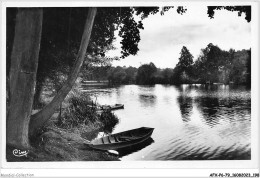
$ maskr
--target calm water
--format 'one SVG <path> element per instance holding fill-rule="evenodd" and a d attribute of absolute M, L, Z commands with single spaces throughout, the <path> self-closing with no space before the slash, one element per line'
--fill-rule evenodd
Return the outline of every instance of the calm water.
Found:
<path fill-rule="evenodd" d="M 174 160 L 229 159 L 251 159 L 251 138 L 250 134 L 251 130 L 251 90 L 244 87 L 233 87 L 226 85 L 215 85 L 211 86 L 199 85 L 184 85 L 180 86 L 162 85 L 148 86 L 126 85 L 113 88 L 85 88 L 83 91 L 89 94 L 101 104 L 110 104 L 121 103 L 125 105 L 125 109 L 114 111 L 120 120 L 119 124 L 115 126 L 113 133 L 115 133 L 144 126 L 155 128 L 151 138 L 144 143 L 130 149 L 120 151 L 120 160 Z"/>

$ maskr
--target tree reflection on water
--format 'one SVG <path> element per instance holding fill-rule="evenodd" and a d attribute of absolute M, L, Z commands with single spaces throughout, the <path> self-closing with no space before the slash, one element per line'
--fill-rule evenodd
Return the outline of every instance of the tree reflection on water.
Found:
<path fill-rule="evenodd" d="M 183 121 L 186 122 L 190 121 L 191 111 L 192 113 L 193 105 L 192 103 L 193 101 L 191 97 L 184 96 L 182 95 L 177 98 L 179 106 Z"/>

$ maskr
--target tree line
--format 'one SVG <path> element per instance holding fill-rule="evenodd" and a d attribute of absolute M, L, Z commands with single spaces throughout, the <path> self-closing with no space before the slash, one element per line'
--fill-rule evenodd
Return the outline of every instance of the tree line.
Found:
<path fill-rule="evenodd" d="M 139 84 L 143 85 L 160 84 L 192 84 L 190 83 L 205 84 L 219 83 L 228 84 L 239 84 L 250 85 L 251 81 L 251 49 L 235 51 L 233 48 L 227 51 L 221 49 L 216 45 L 210 43 L 205 48 L 201 49 L 201 53 L 195 61 L 193 56 L 190 52 L 187 47 L 183 46 L 181 50 L 179 60 L 175 67 L 162 69 L 156 67 L 154 63 L 144 64 L 138 68 L 132 67 L 119 67 L 121 66 L 113 67 L 96 67 L 92 74 L 92 80 L 100 79 L 107 80 L 112 84 Z"/>

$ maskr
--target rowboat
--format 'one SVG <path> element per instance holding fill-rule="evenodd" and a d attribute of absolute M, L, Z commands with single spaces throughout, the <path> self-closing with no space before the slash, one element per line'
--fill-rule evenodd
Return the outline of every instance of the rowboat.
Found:
<path fill-rule="evenodd" d="M 122 109 L 124 108 L 124 105 L 122 104 L 117 104 L 113 105 L 102 105 L 101 108 L 102 110 L 107 109 L 111 110 Z"/>
<path fill-rule="evenodd" d="M 103 150 L 116 150 L 124 148 L 129 147 L 142 142 L 148 139 L 152 135 L 154 128 L 142 127 L 140 128 L 139 128 L 122 132 L 114 134 L 100 138 L 94 140 L 89 143 L 88 146 L 89 146 L 96 149 Z"/>
<path fill-rule="evenodd" d="M 94 109 L 95 107 L 98 111 L 103 110 L 110 110 L 123 109 L 124 107 L 124 105 L 122 104 L 116 104 L 114 105 L 99 105 L 101 106 L 95 105 L 87 105 L 88 107 Z"/>

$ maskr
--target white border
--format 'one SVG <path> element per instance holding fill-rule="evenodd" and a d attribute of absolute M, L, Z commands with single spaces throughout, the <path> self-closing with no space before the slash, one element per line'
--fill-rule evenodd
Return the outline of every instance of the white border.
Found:
<path fill-rule="evenodd" d="M 217 172 L 218 169 L 223 170 L 218 172 L 227 172 L 222 169 L 232 169 L 228 171 L 237 171 L 243 168 L 242 172 L 250 171 L 251 173 L 255 172 L 259 172 L 259 100 L 259 51 L 259 3 L 252 1 L 236 2 L 201 2 L 209 5 L 252 5 L 251 35 L 252 47 L 252 76 L 251 101 L 252 105 L 251 110 L 252 117 L 251 142 L 251 160 L 235 161 L 163 161 L 136 161 L 114 162 L 36 162 L 20 162 L 10 163 L 5 160 L 5 143 L 6 124 L 5 91 L 6 87 L 5 78 L 6 73 L 5 68 L 6 64 L 5 60 L 6 54 L 6 31 L 5 27 L 6 7 L 55 7 L 60 6 L 65 7 L 88 6 L 148 6 L 187 5 L 202 3 L 198 1 L 194 2 L 184 1 L 180 2 L 160 1 L 147 2 L 143 1 L 128 1 L 124 2 L 116 1 L 72 1 L 22 1 L 8 1 L 4 0 L 1 5 L 1 60 L 1 73 L 0 77 L 1 85 L 1 110 L 2 142 L 1 163 L 2 173 L 21 171 L 26 171 L 24 168 L 28 169 L 36 175 L 42 175 L 51 176 L 55 171 L 59 171 L 62 176 L 75 176 L 75 172 L 71 168 L 77 169 L 78 175 L 86 175 L 86 171 L 88 172 L 87 175 L 94 176 L 99 176 L 116 175 L 120 177 L 125 176 L 140 176 L 140 172 L 146 172 L 148 177 L 169 176 L 179 176 L 184 175 L 189 176 L 193 176 L 194 174 L 182 169 L 184 168 L 188 168 L 194 172 L 201 172 L 197 168 L 201 168 L 207 172 L 206 176 L 210 175 L 207 173 Z M 96 170 L 101 168 L 109 168 L 102 171 Z M 54 170 L 59 168 L 63 168 L 62 171 L 56 170 Z M 88 168 L 88 170 L 82 170 L 82 168 Z M 120 168 L 115 171 L 114 168 Z M 174 167 L 174 171 L 170 170 Z M 156 169 L 160 174 L 156 173 Z"/>
<path fill-rule="evenodd" d="M 178 6 L 195 5 L 199 3 L 204 3 L 208 5 L 209 6 L 220 5 L 226 6 L 230 5 L 234 6 L 245 5 L 257 4 L 256 1 L 250 0 L 252 1 L 233 1 L 233 2 L 229 0 L 229 1 L 222 0 L 222 2 L 220 1 L 201 1 L 197 0 L 191 1 L 183 0 L 185 1 L 178 0 L 180 1 L 162 0 L 152 0 L 148 2 L 149 1 L 143 0 L 133 0 L 129 1 L 113 0 L 86 0 L 88 1 L 80 0 L 44 0 L 26 0 L 3 0 L 2 5 L 3 3 L 3 7 L 57 7 L 81 7 L 79 6 L 86 7 L 103 7 L 108 6 L 106 7 L 127 6 Z"/>
<path fill-rule="evenodd" d="M 184 177 L 210 177 L 210 174 L 215 173 L 223 173 L 223 174 L 227 173 L 231 175 L 234 173 L 249 173 L 252 175 L 260 171 L 257 169 L 213 169 L 215 170 L 209 169 L 188 169 L 190 170 L 182 169 L 126 169 L 104 169 L 100 170 L 94 169 L 78 169 L 74 170 L 68 169 L 42 169 L 44 170 L 30 169 L 26 170 L 22 169 L 8 169 L 2 171 L 2 174 L 10 174 L 9 178 L 10 177 L 26 177 L 20 175 L 25 174 L 33 174 L 33 176 L 26 176 L 29 177 L 85 177 L 111 177 L 115 178 L 120 177 L 150 177 L 148 178 L 155 177 L 179 177 L 177 178 Z"/>

